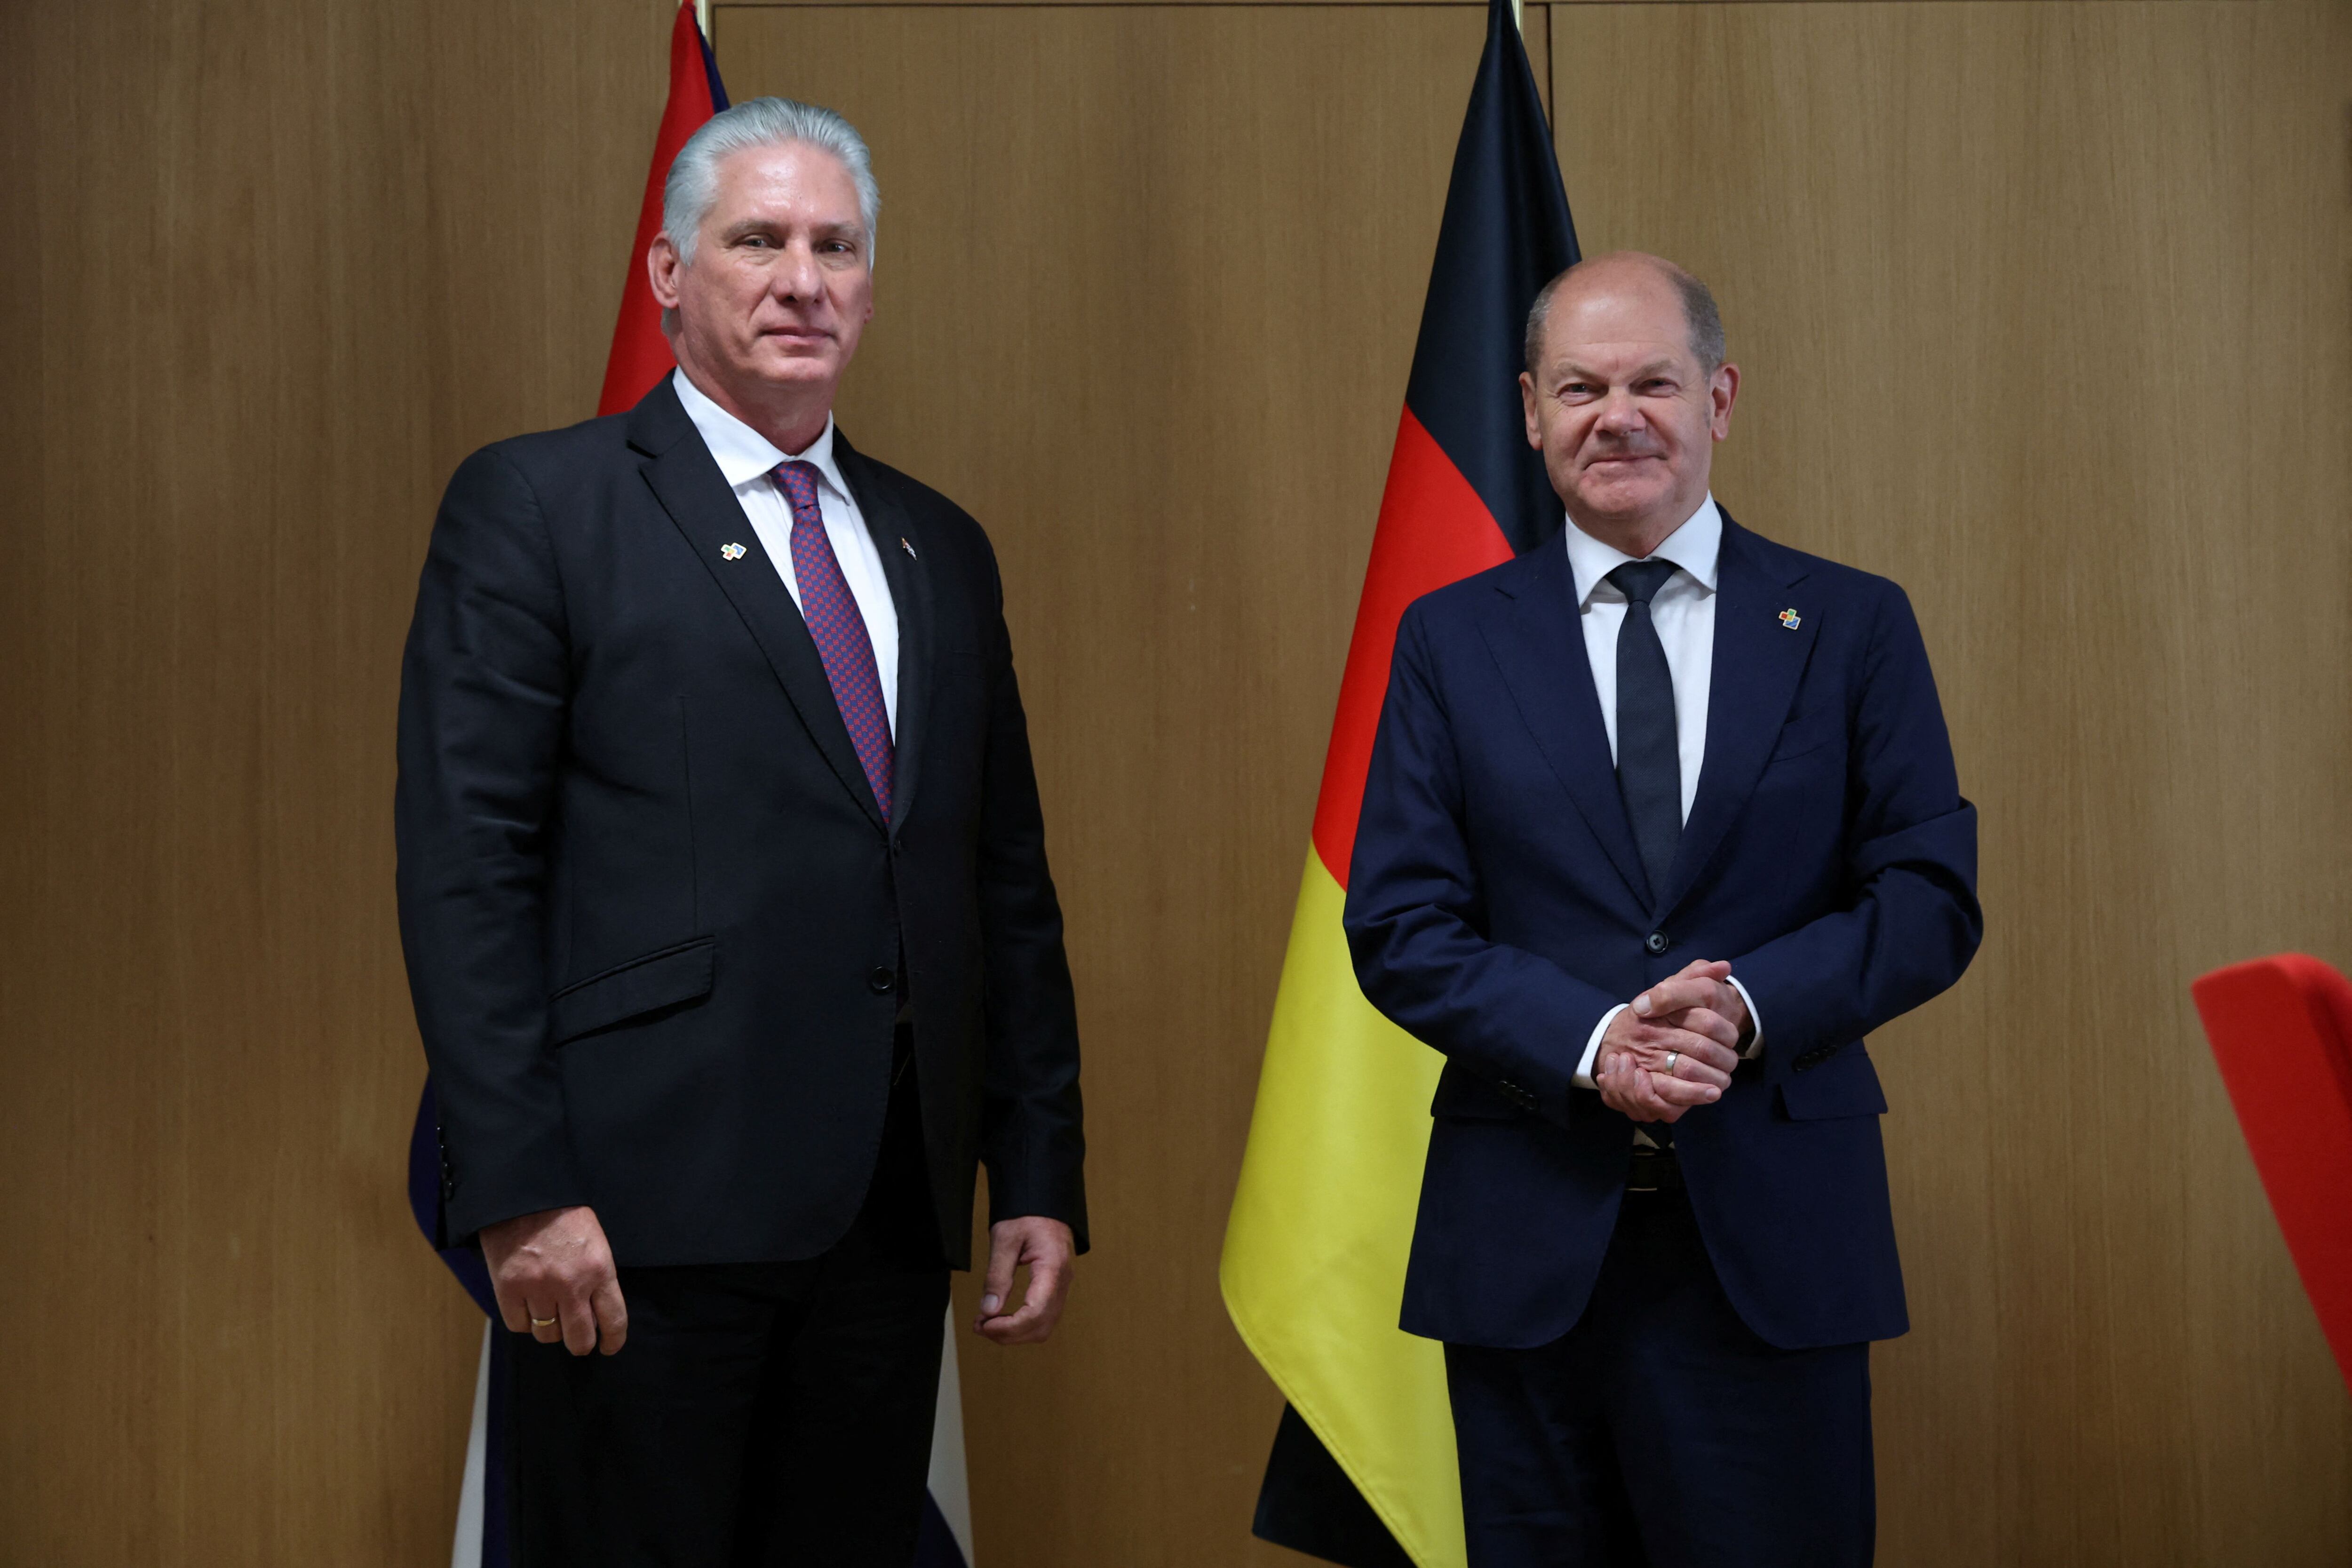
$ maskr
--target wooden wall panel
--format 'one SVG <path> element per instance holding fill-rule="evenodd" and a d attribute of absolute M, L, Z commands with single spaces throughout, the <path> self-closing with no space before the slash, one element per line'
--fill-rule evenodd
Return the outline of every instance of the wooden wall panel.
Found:
<path fill-rule="evenodd" d="M 1982 809 L 1986 948 L 1960 989 L 1877 1042 L 1915 1331 L 1876 1355 L 1885 1559 L 1894 1564 L 2337 1563 L 2352 1560 L 2352 1416 L 2240 1141 L 2185 992 L 2192 975 L 2234 958 L 2299 948 L 2352 968 L 2352 9 L 2267 3 L 1555 7 L 1554 72 L 1562 168 L 1588 248 L 1633 246 L 1677 257 L 1716 285 L 1747 381 L 1717 491 L 1732 512 L 1778 538 L 1895 576 L 1918 605 L 1952 721 L 1964 789 Z"/>
<path fill-rule="evenodd" d="M 0 26 L 0 164 L 21 234 L 0 374 L 0 1092 L 9 1110 L 0 1146 L 0 1563 L 423 1564 L 446 1561 L 479 1318 L 416 1237 L 404 1201 L 405 1134 L 422 1074 L 393 924 L 389 814 L 396 661 L 435 499 L 457 458 L 485 439 L 592 413 L 664 78 L 668 5 L 434 1 L 404 5 L 89 0 L 7 7 Z"/>
<path fill-rule="evenodd" d="M 838 107 L 870 138 L 883 190 L 875 321 L 849 379 L 840 417 L 860 445 L 961 500 L 989 527 L 1001 555 L 1079 991 L 1096 1244 L 1055 1344 L 1012 1353 L 967 1342 L 962 1369 L 980 1559 L 1145 1568 L 1299 1560 L 1245 1535 L 1280 1400 L 1230 1330 L 1214 1277 L 1353 610 L 1397 418 L 1446 177 L 1484 27 L 1461 7 L 1173 8 L 720 10 L 716 38 L 731 90 L 787 92 Z"/>
<path fill-rule="evenodd" d="M 2339 1563 L 2352 1552 L 2352 1430 L 2186 1008 L 2186 977 L 2231 956 L 2292 945 L 2352 963 L 2347 713 L 2352 203 L 2340 4 L 2120 4 L 1554 7 L 1563 161 L 1586 242 L 1665 249 L 1717 280 L 1750 384 L 1719 491 L 1759 527 L 1905 580 L 1938 658 L 1968 788 L 1985 809 L 1989 947 L 1960 992 L 1881 1040 L 1916 1329 L 1877 1358 L 1888 1563 Z M 467 448 L 590 409 L 661 82 L 666 0 L 371 6 L 91 1 L 0 8 L 0 180 L 32 219 L 26 280 L 0 310 L 0 1091 L 11 1108 L 0 1233 L 0 1563 L 433 1563 L 445 1554 L 477 1319 L 415 1241 L 400 1197 L 401 1148 L 420 1068 L 391 923 L 388 811 L 394 663 L 435 494 Z M 973 506 L 1003 551 L 1085 1007 L 1098 1232 L 1063 1342 L 1044 1353 L 965 1352 L 981 1552 L 1052 1566 L 1297 1561 L 1242 1537 L 1277 1399 L 1229 1333 L 1213 1277 L 1319 760 L 1478 26 L 1460 5 L 719 8 L 718 45 L 732 86 L 835 102 L 872 135 L 886 190 L 877 319 L 843 411 L 861 440 Z"/>
<path fill-rule="evenodd" d="M 1417 6 L 1437 5 L 1471 6 L 1484 11 L 1488 0 L 1011 0 L 1024 8 L 1072 6 L 1076 7 L 1196 5 L 1227 9 L 1243 6 L 1294 6 L 1305 5 L 1358 8 L 1369 5 L 1409 4 Z M 908 0 L 719 0 L 712 8 L 714 18 L 730 11 L 831 9 L 870 6 L 909 9 Z M 972 5 L 1003 5 L 1009 0 L 914 0 L 914 8 Z M 1596 3 L 1624 3 L 1621 0 L 1592 0 Z"/>

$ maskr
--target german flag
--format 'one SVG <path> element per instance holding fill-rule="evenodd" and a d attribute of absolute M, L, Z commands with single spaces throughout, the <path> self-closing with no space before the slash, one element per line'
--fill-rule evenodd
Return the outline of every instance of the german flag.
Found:
<path fill-rule="evenodd" d="M 1223 1296 L 1239 1333 L 1289 1401 L 1268 1468 L 1255 1533 L 1349 1568 L 1457 1568 L 1465 1561 L 1456 1463 L 1441 1347 L 1396 1326 L 1441 1058 L 1388 1022 L 1363 998 L 1352 972 L 1340 920 L 1361 797 L 1401 614 L 1415 597 L 1531 549 L 1556 532 L 1563 514 L 1537 454 L 1526 445 L 1518 386 L 1525 317 L 1538 289 L 1580 255 L 1550 136 L 1509 1 L 1490 0 L 1486 38 L 1454 163 L 1430 285 L 1331 734 L 1305 871 L 1221 1268 Z"/>

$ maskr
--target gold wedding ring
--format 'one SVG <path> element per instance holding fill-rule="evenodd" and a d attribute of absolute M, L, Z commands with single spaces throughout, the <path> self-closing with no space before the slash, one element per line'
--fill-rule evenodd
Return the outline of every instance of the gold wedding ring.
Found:
<path fill-rule="evenodd" d="M 544 1319 L 530 1317 L 530 1321 L 531 1328 L 535 1330 L 556 1326 L 561 1319 L 552 1317 Z"/>

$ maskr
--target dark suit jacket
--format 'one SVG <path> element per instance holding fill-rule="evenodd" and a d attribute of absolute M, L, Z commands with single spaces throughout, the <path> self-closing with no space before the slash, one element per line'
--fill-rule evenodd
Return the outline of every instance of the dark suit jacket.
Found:
<path fill-rule="evenodd" d="M 1698 788 L 1668 883 L 1653 904 L 1618 788 L 1560 542 L 1420 599 L 1402 618 L 1354 852 L 1345 921 L 1360 984 L 1382 1013 L 1445 1055 L 1402 1309 L 1408 1331 L 1469 1344 L 1531 1348 L 1565 1334 L 1583 1310 L 1617 1216 L 1633 1126 L 1571 1080 L 1590 1033 L 1607 1010 L 1696 959 L 1727 959 L 1758 1004 L 1766 1047 L 1720 1100 L 1677 1121 L 1673 1138 L 1711 1259 L 1735 1308 L 1762 1338 L 1787 1348 L 1891 1338 L 1907 1327 L 1877 1121 L 1886 1106 L 1863 1037 L 1955 983 L 1979 943 L 1974 809 L 1961 798 L 1933 679 L 1908 600 L 1892 583 L 1771 543 L 1724 520 L 1706 753 Z"/>
<path fill-rule="evenodd" d="M 413 995 L 441 1108 L 446 1230 L 458 1239 L 504 1217 L 567 1204 L 593 1205 L 624 1265 L 784 1260 L 818 1255 L 844 1234 L 860 1205 L 879 1147 L 900 1006 L 910 1008 L 931 1184 L 950 1261 L 966 1267 L 976 1158 L 989 1163 L 992 1215 L 1046 1215 L 1086 1235 L 1074 1001 L 993 554 L 979 525 L 946 498 L 835 441 L 840 467 L 875 537 L 896 604 L 901 645 L 893 819 L 881 821 L 804 622 L 667 378 L 630 413 L 487 447 L 453 477 L 435 526 L 404 661 L 396 808 L 401 922 Z"/>

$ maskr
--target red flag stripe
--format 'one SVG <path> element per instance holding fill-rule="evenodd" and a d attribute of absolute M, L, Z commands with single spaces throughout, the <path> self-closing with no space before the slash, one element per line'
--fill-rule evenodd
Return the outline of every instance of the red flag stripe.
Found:
<path fill-rule="evenodd" d="M 660 328 L 660 312 L 652 294 L 645 258 L 661 226 L 663 189 L 668 171 L 686 141 L 716 113 L 692 0 L 685 0 L 678 10 L 671 38 L 669 90 L 652 159 L 598 407 L 600 416 L 632 408 L 676 363 Z"/>
<path fill-rule="evenodd" d="M 1326 869 L 1345 889 L 1377 723 L 1387 687 L 1397 626 L 1406 607 L 1420 595 L 1510 559 L 1509 545 L 1486 503 L 1407 406 L 1401 419 L 1346 666 L 1315 817 L 1312 841 Z"/>

